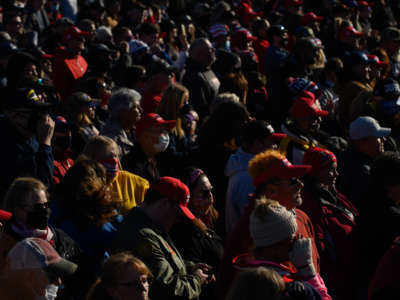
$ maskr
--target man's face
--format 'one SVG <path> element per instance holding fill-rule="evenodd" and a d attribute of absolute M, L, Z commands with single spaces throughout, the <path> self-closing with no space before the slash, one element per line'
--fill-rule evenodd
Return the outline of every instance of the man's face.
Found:
<path fill-rule="evenodd" d="M 320 128 L 321 121 L 322 121 L 321 117 L 315 116 L 308 116 L 308 117 L 297 119 L 296 122 L 299 128 L 305 133 L 312 133 L 316 131 Z"/>
<path fill-rule="evenodd" d="M 370 80 L 370 76 L 371 68 L 369 64 L 364 63 L 362 64 L 358 64 L 353 67 L 353 69 L 352 69 L 356 79 L 360 81 L 366 81 Z"/>
<path fill-rule="evenodd" d="M 366 137 L 368 138 L 361 139 L 359 142 L 359 148 L 361 152 L 372 158 L 376 157 L 384 152 L 384 146 L 383 139 L 378 137 Z"/>
<path fill-rule="evenodd" d="M 152 47 L 157 44 L 158 38 L 158 33 L 145 33 L 141 35 L 140 36 L 140 40 L 141 40 L 145 43 L 150 47 Z"/>
<path fill-rule="evenodd" d="M 6 29 L 8 33 L 9 33 L 11 37 L 16 37 L 24 33 L 24 26 L 22 20 L 20 16 L 16 16 L 11 19 L 11 21 L 7 24 Z"/>
<path fill-rule="evenodd" d="M 302 204 L 301 191 L 304 185 L 298 178 L 292 178 L 290 179 L 281 179 L 275 183 L 272 183 L 267 186 L 267 197 L 271 197 L 271 199 L 278 201 L 281 205 L 286 207 L 289 210 L 294 209 L 292 208 L 298 207 Z"/>
<path fill-rule="evenodd" d="M 215 49 L 208 40 L 200 45 L 199 44 L 198 54 L 199 52 L 198 59 L 199 61 L 206 66 L 210 66 L 215 62 L 216 58 L 215 53 Z"/>

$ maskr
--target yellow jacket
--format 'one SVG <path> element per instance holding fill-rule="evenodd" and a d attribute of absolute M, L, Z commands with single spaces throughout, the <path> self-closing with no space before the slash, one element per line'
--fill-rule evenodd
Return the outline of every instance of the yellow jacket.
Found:
<path fill-rule="evenodd" d="M 110 184 L 111 190 L 113 197 L 117 197 L 122 200 L 121 214 L 125 215 L 134 207 L 142 203 L 144 199 L 146 192 L 149 187 L 149 182 L 145 179 L 139 176 L 124 170 L 120 170 L 117 176 L 112 180 Z"/>

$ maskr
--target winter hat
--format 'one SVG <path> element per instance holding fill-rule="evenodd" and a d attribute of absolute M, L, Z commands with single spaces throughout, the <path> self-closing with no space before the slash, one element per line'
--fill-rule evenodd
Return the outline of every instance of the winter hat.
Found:
<path fill-rule="evenodd" d="M 337 161 L 336 156 L 331 152 L 325 149 L 320 148 L 316 147 L 312 147 L 306 150 L 303 161 L 303 164 L 312 166 L 312 168 L 309 174 L 309 175 L 313 176 L 323 169 L 326 166 L 330 163 L 338 162 Z"/>
<path fill-rule="evenodd" d="M 297 224 L 295 215 L 289 211 L 283 206 L 276 201 L 272 200 L 264 199 L 260 200 L 250 217 L 250 226 L 249 224 L 250 233 L 256 247 L 263 247 L 270 246 L 287 239 L 297 232 Z"/>

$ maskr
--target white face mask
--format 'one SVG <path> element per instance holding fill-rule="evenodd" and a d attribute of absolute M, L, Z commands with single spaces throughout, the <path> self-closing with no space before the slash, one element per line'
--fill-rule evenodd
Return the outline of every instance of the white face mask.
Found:
<path fill-rule="evenodd" d="M 45 289 L 45 299 L 48 300 L 55 300 L 57 296 L 57 294 L 59 287 L 57 285 L 51 284 L 49 285 L 47 285 Z"/>
<path fill-rule="evenodd" d="M 169 144 L 170 139 L 168 134 L 161 134 L 159 137 L 158 143 L 154 145 L 155 150 L 158 152 L 162 152 L 166 150 Z"/>

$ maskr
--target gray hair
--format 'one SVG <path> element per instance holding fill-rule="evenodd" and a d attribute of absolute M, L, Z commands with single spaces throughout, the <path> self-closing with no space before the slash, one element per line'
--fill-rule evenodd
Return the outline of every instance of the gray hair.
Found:
<path fill-rule="evenodd" d="M 130 110 L 136 102 L 140 102 L 142 97 L 136 90 L 127 88 L 121 88 L 115 91 L 116 92 L 113 91 L 109 100 L 108 109 L 109 107 L 110 118 L 113 119 L 118 119 L 119 117 L 120 111 L 123 109 Z"/>

